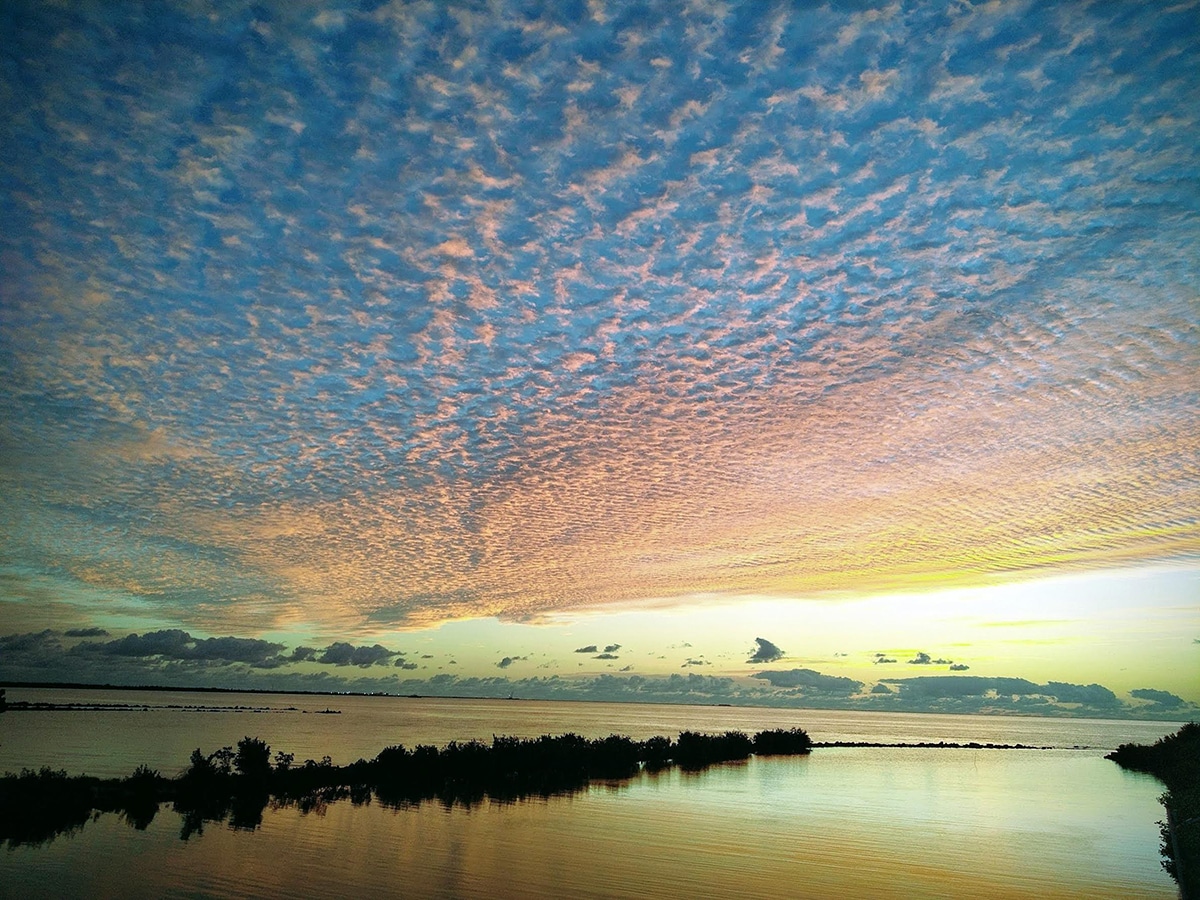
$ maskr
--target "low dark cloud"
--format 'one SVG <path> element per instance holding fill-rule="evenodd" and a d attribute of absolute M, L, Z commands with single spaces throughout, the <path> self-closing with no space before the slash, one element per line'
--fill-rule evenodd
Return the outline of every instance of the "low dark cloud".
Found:
<path fill-rule="evenodd" d="M 461 677 L 444 672 L 428 678 L 413 677 L 411 664 L 397 652 L 391 665 L 348 676 L 333 662 L 316 671 L 299 671 L 290 665 L 329 653 L 351 667 L 354 653 L 334 644 L 322 652 L 304 647 L 251 664 L 255 674 L 248 681 L 245 664 L 204 658 L 174 659 L 163 655 L 137 656 L 129 653 L 164 648 L 194 654 L 200 642 L 183 640 L 179 634 L 144 634 L 134 641 L 94 642 L 91 650 L 77 652 L 64 646 L 61 632 L 47 631 L 0 636 L 0 679 L 19 681 L 77 681 L 91 684 L 229 687 L 286 690 L 407 694 L 434 696 L 507 697 L 677 703 L 708 703 L 785 708 L 896 710 L 974 714 L 1095 715 L 1174 720 L 1197 708 L 1171 692 L 1144 688 L 1132 692 L 1134 703 L 1122 703 L 1106 686 L 1048 682 L 1043 685 L 1026 679 L 961 675 L 933 675 L 885 679 L 864 693 L 860 682 L 811 670 L 759 671 L 752 680 L 694 673 L 654 676 L 628 674 L 632 668 L 593 677 Z M 201 655 L 244 655 L 244 645 L 216 639 L 201 649 Z M 527 657 L 506 656 L 496 666 L 502 670 Z M 684 665 L 709 666 L 704 658 L 690 658 Z"/>
<path fill-rule="evenodd" d="M 257 663 L 277 656 L 283 645 L 258 639 L 231 637 L 217 637 L 195 641 L 190 658 L 220 661 L 231 661 Z"/>
<path fill-rule="evenodd" d="M 757 672 L 751 680 L 693 673 L 658 676 L 631 675 L 632 666 L 623 667 L 619 673 L 588 678 L 561 677 L 513 679 L 498 675 L 487 678 L 460 678 L 447 674 L 423 680 L 411 676 L 416 666 L 399 653 L 378 645 L 360 647 L 336 642 L 321 650 L 303 646 L 281 653 L 281 644 L 236 637 L 194 638 L 184 630 L 168 629 L 103 641 L 64 642 L 65 632 L 48 630 L 0 636 L 0 679 L 19 681 L 75 681 L 94 684 L 227 687 L 290 690 L 381 692 L 401 694 L 483 696 L 661 702 L 725 703 L 758 706 L 1045 715 L 1100 715 L 1147 719 L 1175 719 L 1197 707 L 1169 691 L 1142 687 L 1132 692 L 1133 702 L 1124 702 L 1103 685 L 950 674 L 883 679 L 863 694 L 861 682 L 808 669 Z M 713 664 L 702 657 L 687 658 L 682 667 L 707 667 Z M 495 665 L 503 670 L 528 657 L 505 656 Z M 324 662 L 323 671 L 303 671 L 296 663 Z M 369 673 L 345 672 L 352 665 L 373 670 Z M 248 680 L 247 665 L 255 672 Z"/>
<path fill-rule="evenodd" d="M 0 651 L 16 654 L 49 647 L 61 649 L 61 642 L 58 638 L 57 633 L 50 629 L 46 629 L 40 632 L 33 632 L 14 634 L 0 637 Z"/>
<path fill-rule="evenodd" d="M 614 660 L 619 659 L 619 656 L 613 653 L 609 652 L 605 652 L 594 656 L 593 659 L 606 660 Z"/>
<path fill-rule="evenodd" d="M 950 659 L 938 658 L 934 659 L 927 653 L 922 651 L 917 653 L 913 659 L 906 661 L 910 665 L 952 665 L 954 661 Z"/>
<path fill-rule="evenodd" d="M 47 629 L 40 632 L 33 632 L 13 634 L 0 637 L 0 666 L 6 667 L 16 665 L 37 669 L 63 663 L 64 648 L 56 632 Z"/>
<path fill-rule="evenodd" d="M 1170 692 L 1161 690 L 1146 688 L 1136 689 L 1131 691 L 1131 696 L 1137 699 L 1145 700 L 1168 707 L 1176 707 L 1186 705 L 1186 701 L 1182 698 Z"/>
<path fill-rule="evenodd" d="M 874 664 L 894 664 L 899 661 L 895 658 L 890 658 L 886 657 L 881 654 L 877 654 L 874 660 Z"/>
<path fill-rule="evenodd" d="M 949 666 L 949 671 L 966 671 L 970 669 L 969 665 L 958 663 L 954 663 Z"/>
<path fill-rule="evenodd" d="M 74 654 L 91 654 L 120 657 L 221 662 L 237 662 L 255 665 L 269 665 L 280 662 L 279 653 L 283 648 L 282 644 L 252 638 L 222 637 L 198 639 L 179 629 L 165 629 L 140 635 L 135 633 L 107 642 L 84 642 L 76 645 L 70 652 Z"/>
<path fill-rule="evenodd" d="M 798 668 L 784 671 L 766 671 L 755 673 L 752 677 L 768 681 L 772 686 L 782 688 L 799 688 L 808 689 L 818 693 L 850 695 L 862 689 L 863 683 L 846 677 L 825 675 L 807 668 Z"/>
<path fill-rule="evenodd" d="M 606 653 L 613 653 L 621 649 L 622 645 L 618 643 L 614 643 L 606 645 L 603 652 Z"/>
<path fill-rule="evenodd" d="M 589 654 L 593 654 L 598 652 L 598 647 L 594 644 L 574 649 L 574 653 Z"/>
<path fill-rule="evenodd" d="M 100 643 L 94 642 L 87 642 L 76 645 L 72 652 L 81 653 L 95 653 L 113 656 L 136 657 L 146 657 L 159 656 L 178 659 L 186 658 L 187 652 L 191 644 L 191 636 L 188 632 L 178 629 L 166 629 L 143 634 L 133 633 L 112 641 Z"/>
<path fill-rule="evenodd" d="M 379 644 L 358 646 L 345 642 L 334 642 L 327 647 L 315 661 L 323 664 L 339 666 L 355 666 L 366 668 L 376 664 L 385 665 L 394 657 L 398 655 L 398 651 L 390 650 Z"/>
<path fill-rule="evenodd" d="M 1120 702 L 1113 691 L 1096 683 L 1081 685 L 1050 681 L 1044 686 L 1043 695 L 1052 696 L 1061 703 L 1078 703 L 1093 707 L 1114 707 L 1119 706 Z"/>
<path fill-rule="evenodd" d="M 893 678 L 885 679 L 888 683 L 897 685 L 903 696 L 915 698 L 947 698 L 1010 695 L 1028 695 L 1041 693 L 1041 686 L 1022 678 L 945 675 L 932 675 L 909 678 Z"/>
<path fill-rule="evenodd" d="M 940 676 L 926 676 L 904 679 L 885 679 L 888 683 L 897 685 L 902 698 L 911 700 L 979 698 L 1007 703 L 1016 698 L 1040 698 L 1040 702 L 1050 702 L 1062 704 L 1077 704 L 1092 710 L 1112 710 L 1122 706 L 1114 692 L 1100 684 L 1083 685 L 1052 681 L 1042 684 L 1019 678 L 1001 677 L 944 675 Z"/>
<path fill-rule="evenodd" d="M 746 660 L 747 663 L 760 664 L 773 662 L 778 660 L 783 657 L 784 651 L 769 640 L 757 636 L 755 640 L 757 647 L 754 649 L 750 658 Z"/>
<path fill-rule="evenodd" d="M 64 636 L 71 637 L 87 638 L 94 637 L 104 637 L 109 636 L 110 632 L 103 628 L 95 627 L 88 627 L 86 628 L 79 628 L 69 629 L 64 632 Z"/>

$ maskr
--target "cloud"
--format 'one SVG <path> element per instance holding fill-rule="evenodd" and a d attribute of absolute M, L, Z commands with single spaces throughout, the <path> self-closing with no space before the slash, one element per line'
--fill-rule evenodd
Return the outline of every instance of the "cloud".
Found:
<path fill-rule="evenodd" d="M 849 695 L 862 689 L 863 683 L 846 677 L 825 675 L 807 668 L 797 668 L 783 671 L 767 671 L 756 673 L 751 677 L 767 680 L 773 687 L 810 689 L 814 692 L 819 693 Z"/>
<path fill-rule="evenodd" d="M 929 654 L 922 651 L 918 653 L 913 659 L 906 661 L 910 665 L 951 665 L 954 660 L 945 659 L 941 658 L 933 659 Z"/>
<path fill-rule="evenodd" d="M 82 628 L 68 629 L 63 634 L 68 637 L 106 637 L 110 634 L 106 629 L 97 627 Z"/>
<path fill-rule="evenodd" d="M 605 645 L 603 652 L 606 653 L 611 653 L 615 652 L 620 649 L 622 645 L 617 643 Z"/>
<path fill-rule="evenodd" d="M 39 668 L 46 665 L 52 665 L 61 661 L 64 650 L 63 646 L 56 632 L 49 628 L 39 632 L 30 632 L 0 636 L 0 665 L 15 664 Z"/>
<path fill-rule="evenodd" d="M 72 648 L 71 652 L 77 654 L 95 654 L 107 656 L 224 662 L 240 662 L 252 664 L 271 664 L 277 660 L 283 644 L 253 638 L 221 637 L 199 639 L 180 629 L 166 629 L 143 634 L 133 633 L 108 642 L 83 642 Z"/>
<path fill-rule="evenodd" d="M 958 663 L 954 663 L 949 666 L 949 671 L 966 671 L 970 669 L 969 665 Z"/>
<path fill-rule="evenodd" d="M 756 646 L 750 658 L 745 661 L 748 663 L 767 663 L 776 661 L 783 657 L 784 651 L 770 641 L 760 637 L 755 637 Z"/>
<path fill-rule="evenodd" d="M 26 4 L 21 90 L 0 98 L 9 139 L 55 167 L 0 159 L 17 211 L 5 224 L 7 281 L 24 286 L 6 300 L 2 432 L 5 558 L 91 589 L 95 608 L 121 594 L 195 630 L 268 635 L 286 621 L 325 635 L 369 621 L 421 624 L 488 614 L 519 620 L 579 603 L 684 597 L 695 591 L 874 590 L 1178 555 L 1196 543 L 1193 458 L 1195 218 L 1182 213 L 1195 122 L 1159 112 L 1182 73 L 1198 69 L 1188 7 L 1132 9 L 1112 28 L 1104 4 L 1072 7 L 1072 23 L 1021 5 L 983 4 L 939 17 L 926 4 L 873 18 L 835 4 L 778 7 L 767 36 L 715 20 L 679 25 L 652 5 L 643 22 L 620 15 L 565 30 L 537 11 L 522 18 L 537 54 L 467 34 L 507 34 L 508 7 L 484 5 L 456 25 L 439 4 L 404 4 L 404 14 L 277 17 L 269 30 L 280 59 L 314 59 L 327 30 L 347 29 L 345 66 L 305 73 L 266 67 L 249 41 L 214 59 L 198 50 L 253 27 L 254 6 L 220 5 L 211 20 L 179 5 L 150 20 L 119 4 L 81 5 L 66 42 L 54 4 Z M 111 32 L 140 47 L 164 30 L 193 38 L 163 54 L 132 54 L 116 87 L 100 78 Z M 1123 44 L 1156 48 L 1133 77 L 1110 77 Z M 406 115 L 390 115 L 389 98 L 404 97 Z M 599 65 L 597 46 L 624 48 Z"/>
<path fill-rule="evenodd" d="M 614 660 L 619 658 L 619 656 L 615 654 L 608 652 L 604 652 L 593 657 L 594 659 L 607 660 Z"/>
<path fill-rule="evenodd" d="M 710 665 L 712 663 L 702 658 L 689 658 L 679 667 L 684 668 Z"/>
<path fill-rule="evenodd" d="M 391 658 L 398 655 L 397 651 L 390 650 L 377 643 L 371 646 L 356 646 L 346 642 L 334 642 L 324 649 L 316 659 L 319 663 L 338 666 L 356 666 L 364 668 L 374 665 L 386 665 Z"/>
<path fill-rule="evenodd" d="M 936 709 L 947 711 L 975 712 L 989 709 L 1035 712 L 1041 707 L 1063 710 L 1074 707 L 1089 711 L 1110 713 L 1129 710 L 1109 688 L 1094 683 L 1085 685 L 1053 681 L 1041 684 L 1020 678 L 952 675 L 939 675 L 910 678 L 889 678 L 884 681 L 899 688 L 901 700 L 911 703 L 915 708 Z M 958 706 L 945 706 L 948 701 L 954 701 Z"/>
<path fill-rule="evenodd" d="M 1188 705 L 1182 698 L 1170 692 L 1147 688 L 1133 689 L 1130 693 L 1132 697 L 1168 707 L 1176 707 Z"/>
<path fill-rule="evenodd" d="M 132 657 L 147 657 L 160 656 L 178 659 L 187 658 L 193 643 L 189 633 L 180 629 L 166 629 L 143 634 L 133 633 L 105 643 L 85 642 L 77 645 L 72 649 L 77 653 L 92 653 Z"/>
<path fill-rule="evenodd" d="M 618 674 L 592 677 L 477 678 L 440 673 L 424 680 L 409 675 L 417 665 L 398 658 L 390 664 L 363 666 L 362 674 L 342 675 L 355 656 L 334 642 L 325 652 L 302 648 L 250 663 L 206 658 L 175 659 L 154 651 L 188 652 L 196 644 L 171 633 L 140 635 L 136 641 L 98 643 L 80 653 L 64 645 L 58 632 L 48 630 L 0 636 L 0 679 L 16 681 L 75 681 L 94 684 L 228 687 L 246 689 L 381 693 L 401 695 L 508 697 L 683 703 L 717 703 L 784 708 L 875 709 L 939 712 L 1047 715 L 1098 715 L 1148 719 L 1171 717 L 1193 706 L 1170 692 L 1144 688 L 1131 692 L 1135 703 L 1122 703 L 1106 686 L 1050 682 L 1041 684 L 1021 678 L 945 675 L 885 679 L 863 693 L 860 681 L 806 669 L 758 672 L 749 680 L 693 673 L 656 676 L 633 675 L 629 665 Z M 327 664 L 318 671 L 303 671 L 292 664 L 329 651 L 345 665 Z M 495 665 L 503 670 L 528 657 L 506 656 Z M 689 658 L 682 667 L 712 665 L 703 658 Z M 232 645 L 218 639 L 210 647 L 225 654 Z M 106 643 L 118 644 L 119 652 L 105 652 Z M 372 657 L 381 655 L 374 647 L 366 647 Z"/>
<path fill-rule="evenodd" d="M 1044 693 L 1052 696 L 1060 702 L 1067 703 L 1079 703 L 1094 707 L 1114 707 L 1119 705 L 1119 701 L 1114 692 L 1107 688 L 1098 684 L 1079 685 L 1050 681 L 1043 688 Z"/>
<path fill-rule="evenodd" d="M 887 657 L 881 653 L 876 653 L 873 662 L 876 664 L 890 664 L 897 663 L 898 659 Z"/>
<path fill-rule="evenodd" d="M 940 698 L 993 696 L 1002 695 L 1029 695 L 1041 693 L 1041 686 L 1025 679 L 1004 677 L 933 675 L 910 678 L 887 678 L 886 682 L 897 685 L 904 696 L 919 698 L 935 697 Z"/>
<path fill-rule="evenodd" d="M 594 644 L 574 649 L 574 653 L 589 654 L 593 654 L 598 652 L 598 647 Z"/>

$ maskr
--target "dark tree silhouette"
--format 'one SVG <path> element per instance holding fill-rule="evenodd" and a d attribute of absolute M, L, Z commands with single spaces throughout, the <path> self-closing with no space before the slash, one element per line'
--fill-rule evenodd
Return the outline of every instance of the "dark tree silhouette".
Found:
<path fill-rule="evenodd" d="M 1161 823 L 1163 867 L 1177 882 L 1182 897 L 1200 898 L 1200 723 L 1191 722 L 1184 725 L 1175 733 L 1161 738 L 1153 745 L 1123 744 L 1106 756 L 1124 768 L 1151 773 L 1169 788 L 1159 799 L 1166 810 L 1167 820 Z"/>
<path fill-rule="evenodd" d="M 0 777 L 0 839 L 10 844 L 39 843 L 82 827 L 97 810 L 119 812 L 134 828 L 146 828 L 163 802 L 170 802 L 182 818 L 181 839 L 203 832 L 205 822 L 224 822 L 237 829 L 257 829 L 268 802 L 311 812 L 343 798 L 360 805 L 375 799 L 387 806 L 402 806 L 436 798 L 447 804 L 474 804 L 488 797 L 503 800 L 568 792 L 584 788 L 591 780 L 625 780 L 644 768 L 658 769 L 674 763 L 694 771 L 717 762 L 746 759 L 752 752 L 806 754 L 812 743 L 802 730 L 760 732 L 752 738 L 737 730 L 714 735 L 683 731 L 676 742 L 660 735 L 640 742 L 619 734 L 592 740 L 573 733 L 529 739 L 494 736 L 491 744 L 475 741 L 449 743 L 443 748 L 420 744 L 411 751 L 399 745 L 384 748 L 375 759 L 334 767 L 328 756 L 296 767 L 293 754 L 279 752 L 273 769 L 269 745 L 251 736 L 205 756 L 199 748 L 192 752 L 187 770 L 170 780 L 143 766 L 127 779 L 74 778 L 48 769 Z"/>

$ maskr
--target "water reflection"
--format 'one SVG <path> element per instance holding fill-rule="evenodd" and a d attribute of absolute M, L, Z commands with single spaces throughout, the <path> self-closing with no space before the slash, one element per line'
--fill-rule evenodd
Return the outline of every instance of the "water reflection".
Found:
<path fill-rule="evenodd" d="M 442 749 L 422 744 L 411 750 L 399 745 L 385 748 L 372 760 L 334 767 L 328 757 L 296 767 L 291 753 L 277 753 L 272 765 L 269 745 L 251 736 L 206 755 L 195 749 L 186 772 L 170 780 L 143 766 L 127 779 L 72 777 L 48 769 L 0 778 L 0 836 L 10 847 L 44 842 L 61 833 L 76 833 L 95 812 L 116 812 L 135 829 L 144 830 L 154 819 L 161 802 L 169 802 L 182 819 L 180 837 L 185 840 L 204 831 L 205 823 L 227 823 L 235 830 L 253 831 L 262 824 L 264 809 L 294 807 L 304 814 L 348 798 L 355 807 L 375 801 L 396 809 L 438 799 L 447 807 L 477 805 L 486 799 L 509 801 L 532 796 L 548 797 L 582 790 L 593 781 L 625 780 L 642 771 L 676 766 L 695 772 L 717 763 L 760 756 L 808 754 L 812 742 L 802 729 L 760 731 L 753 738 L 740 731 L 711 735 L 685 731 L 675 740 L 659 736 L 640 741 L 617 735 L 591 740 L 572 734 L 525 739 L 494 736 L 492 743 L 452 741 Z"/>
<path fill-rule="evenodd" d="M 1126 774 L 1109 761 L 1072 752 L 848 749 L 814 752 L 810 757 L 753 758 L 692 773 L 673 767 L 554 796 L 468 804 L 444 798 L 390 807 L 373 798 L 357 807 L 342 793 L 312 798 L 308 807 L 288 801 L 268 803 L 254 832 L 206 823 L 203 835 L 179 842 L 180 819 L 167 804 L 144 832 L 133 831 L 112 815 L 90 823 L 76 839 L 5 852 L 5 890 L 13 896 L 165 896 L 218 897 L 393 895 L 456 897 L 528 896 L 639 897 L 723 896 L 993 898 L 1175 897 L 1174 887 L 1157 863 L 1158 786 L 1147 776 Z"/>

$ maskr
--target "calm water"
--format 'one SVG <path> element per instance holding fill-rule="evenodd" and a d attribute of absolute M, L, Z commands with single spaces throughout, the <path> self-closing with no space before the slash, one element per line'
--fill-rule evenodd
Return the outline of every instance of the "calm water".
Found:
<path fill-rule="evenodd" d="M 0 851 L 0 893 L 9 896 L 472 896 L 1111 897 L 1173 897 L 1174 889 L 1158 862 L 1159 783 L 1121 770 L 1101 755 L 1124 740 L 1151 741 L 1177 728 L 1173 724 L 696 707 L 263 695 L 151 694 L 15 690 L 8 699 L 139 703 L 146 711 L 16 713 L 0 717 L 0 770 L 47 764 L 74 772 L 125 775 L 142 762 L 174 773 L 195 746 L 208 751 L 253 734 L 301 759 L 329 754 L 338 763 L 375 755 L 384 745 L 574 731 L 593 737 L 615 732 L 638 738 L 690 729 L 715 730 L 802 726 L 818 740 L 979 741 L 1093 748 L 1034 751 L 824 749 L 807 758 L 756 759 L 691 775 L 674 770 L 555 798 L 448 808 L 436 802 L 398 810 L 340 802 L 304 815 L 294 808 L 267 809 L 261 828 L 251 833 L 213 824 L 186 842 L 179 840 L 180 818 L 165 807 L 143 833 L 109 814 L 50 844 Z M 267 712 L 201 712 L 161 708 L 172 705 L 271 707 Z"/>

